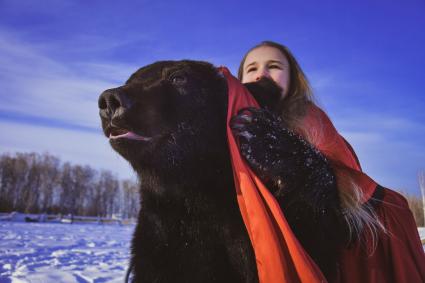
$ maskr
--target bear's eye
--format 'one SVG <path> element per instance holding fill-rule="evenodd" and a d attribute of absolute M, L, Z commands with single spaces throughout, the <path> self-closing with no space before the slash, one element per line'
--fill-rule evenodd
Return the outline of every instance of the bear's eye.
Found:
<path fill-rule="evenodd" d="M 187 79 L 184 75 L 178 74 L 174 75 L 172 75 L 170 79 L 171 82 L 176 85 L 181 85 L 185 83 L 186 83 Z"/>

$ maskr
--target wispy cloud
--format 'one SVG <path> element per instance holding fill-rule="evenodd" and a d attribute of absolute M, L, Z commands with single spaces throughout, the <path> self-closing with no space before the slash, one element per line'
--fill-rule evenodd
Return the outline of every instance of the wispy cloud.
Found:
<path fill-rule="evenodd" d="M 137 67 L 110 63 L 91 63 L 59 61 L 51 58 L 41 50 L 34 48 L 28 43 L 21 41 L 7 33 L 0 32 L 0 83 L 3 89 L 0 93 L 3 102 L 0 106 L 0 111 L 46 118 L 83 126 L 97 127 L 98 123 L 97 104 L 98 95 L 104 90 L 121 84 Z"/>
<path fill-rule="evenodd" d="M 398 190 L 410 191 L 412 193 L 419 194 L 419 188 L 417 180 L 417 174 L 419 170 L 425 170 L 425 153 L 422 146 L 414 142 L 399 139 L 388 136 L 385 132 L 370 132 L 348 131 L 341 131 L 341 133 L 353 146 L 359 158 L 365 172 L 379 183 L 384 186 Z"/>
<path fill-rule="evenodd" d="M 117 64 L 110 62 L 96 62 L 72 61 L 65 58 L 59 59 L 49 56 L 49 49 L 54 46 L 44 47 L 36 46 L 15 36 L 11 31 L 0 30 L 0 97 L 2 102 L 0 106 L 0 131 L 2 135 L 0 142 L 0 152 L 50 152 L 65 161 L 81 164 L 87 164 L 99 169 L 110 169 L 124 179 L 132 176 L 132 171 L 127 163 L 110 148 L 106 139 L 101 132 L 97 106 L 97 98 L 103 90 L 122 84 L 132 72 L 136 70 L 136 66 Z"/>
<path fill-rule="evenodd" d="M 337 129 L 353 146 L 359 158 L 365 172 L 382 185 L 396 189 L 419 193 L 416 172 L 425 168 L 425 150 L 419 141 L 425 139 L 425 124 L 415 114 L 404 112 L 402 107 L 384 107 L 388 97 L 395 97 L 395 94 L 389 95 L 389 83 L 382 85 L 378 82 L 349 75 L 351 71 L 336 68 L 324 70 L 317 70 L 311 73 L 310 80 L 320 105 L 325 109 Z"/>
<path fill-rule="evenodd" d="M 419 193 L 417 178 L 417 170 L 425 169 L 425 152 L 422 145 L 416 141 L 425 139 L 425 126 L 415 121 L 412 121 L 402 117 L 386 117 L 378 114 L 380 113 L 370 114 L 362 113 L 363 115 L 355 116 L 335 117 L 334 121 L 341 134 L 352 144 L 362 164 L 364 171 L 381 184 L 395 189 Z"/>
<path fill-rule="evenodd" d="M 410 133 L 410 135 L 416 136 L 421 133 L 425 133 L 425 125 L 416 120 L 408 119 L 407 117 L 397 116 L 391 116 L 385 113 L 371 112 L 364 111 L 363 109 L 356 109 L 358 110 L 346 114 L 338 113 L 334 115 L 336 122 L 340 128 L 354 130 L 359 130 L 380 133 L 384 133 L 388 136 L 391 133 L 396 134 L 398 138 L 403 138 L 403 133 Z M 411 139 L 411 136 L 407 137 Z"/>

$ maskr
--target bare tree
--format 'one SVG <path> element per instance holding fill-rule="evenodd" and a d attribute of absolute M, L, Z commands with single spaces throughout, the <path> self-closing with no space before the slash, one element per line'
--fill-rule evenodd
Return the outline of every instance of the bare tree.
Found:
<path fill-rule="evenodd" d="M 45 153 L 42 155 L 40 183 L 41 189 L 40 203 L 39 205 L 41 212 L 54 213 L 53 208 L 58 199 L 57 191 L 59 190 L 58 185 L 60 174 L 60 162 L 58 158 Z"/>
<path fill-rule="evenodd" d="M 39 154 L 32 153 L 27 156 L 28 173 L 26 182 L 22 193 L 24 194 L 24 206 L 25 204 L 24 212 L 29 213 L 39 213 L 39 202 L 41 191 L 41 182 L 42 168 L 41 159 Z"/>
<path fill-rule="evenodd" d="M 20 211 L 25 211 L 25 203 L 27 199 L 27 195 L 28 193 L 27 189 L 28 185 L 29 165 L 28 159 L 29 161 L 31 154 L 22 154 L 18 153 L 16 158 L 12 158 L 11 163 L 11 170 L 10 175 L 11 179 L 9 190 L 11 197 L 11 199 L 13 210 Z"/>
<path fill-rule="evenodd" d="M 97 216 L 110 216 L 115 213 L 119 213 L 127 217 L 135 217 L 138 211 L 138 187 L 136 183 L 131 181 L 120 182 L 110 171 L 98 171 L 88 166 L 72 165 L 67 162 L 62 165 L 58 158 L 47 153 L 40 154 L 36 153 L 17 153 L 13 155 L 7 154 L 0 155 L 0 212 L 21 211 L 19 212 L 37 213 L 42 212 L 86 215 Z"/>
<path fill-rule="evenodd" d="M 80 215 L 87 215 L 87 207 L 91 206 L 92 200 L 87 196 L 89 196 L 88 192 L 93 185 L 93 181 L 95 174 L 95 170 L 87 166 L 76 165 L 72 167 L 73 189 L 73 193 L 75 198 L 74 207 L 74 213 Z"/>
<path fill-rule="evenodd" d="M 116 195 L 118 191 L 119 185 L 118 181 L 113 175 L 110 171 L 103 170 L 100 175 L 99 185 L 98 189 L 99 189 L 101 194 L 100 199 L 102 208 L 100 212 L 102 216 L 111 216 L 114 212 L 114 200 Z"/>
<path fill-rule="evenodd" d="M 123 217 L 128 218 L 135 218 L 137 215 L 140 208 L 139 193 L 139 187 L 137 183 L 131 180 L 125 180 L 122 182 L 123 200 L 123 212 L 122 210 Z"/>
<path fill-rule="evenodd" d="M 17 185 L 17 178 L 15 170 L 15 159 L 6 154 L 1 156 L 0 167 L 1 165 L 0 174 L 1 172 L 0 195 L 0 211 L 5 212 L 10 211 L 14 209 L 14 198 L 13 194 L 14 190 L 13 190 Z"/>

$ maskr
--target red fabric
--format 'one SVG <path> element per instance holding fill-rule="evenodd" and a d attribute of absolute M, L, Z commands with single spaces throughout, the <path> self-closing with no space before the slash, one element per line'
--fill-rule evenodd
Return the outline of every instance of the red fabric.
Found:
<path fill-rule="evenodd" d="M 373 249 L 373 242 L 369 234 L 366 235 L 366 241 L 356 242 L 354 246 L 348 249 L 342 251 L 340 263 L 340 277 L 338 282 L 354 283 L 355 282 L 370 282 L 375 283 L 386 282 L 408 283 L 425 282 L 425 256 L 413 216 L 404 197 L 397 193 L 388 189 L 384 189 L 384 194 L 381 204 L 379 202 L 375 211 L 378 217 L 387 229 L 387 233 L 380 232 L 378 238 L 376 249 Z"/>
<path fill-rule="evenodd" d="M 376 249 L 370 234 L 364 231 L 362 241 L 356 241 L 352 247 L 342 250 L 340 261 L 340 277 L 335 281 L 348 283 L 367 282 L 373 283 L 388 282 L 398 282 L 402 283 L 425 282 L 425 256 L 413 216 L 404 197 L 389 189 L 383 189 L 383 199 L 376 202 L 375 213 L 388 232 L 379 231 Z M 364 173 L 362 171 L 355 155 L 351 148 L 339 134 L 326 114 L 316 106 L 311 105 L 303 121 L 305 127 L 315 146 L 332 162 L 337 165 L 334 169 L 341 170 L 362 188 L 365 202 L 370 200 L 377 186 L 376 182 Z"/>
<path fill-rule="evenodd" d="M 276 200 L 245 163 L 240 155 L 238 147 L 229 126 L 227 126 L 228 139 L 232 160 L 237 197 L 242 216 L 250 238 L 255 254 L 259 279 L 261 283 L 327 282 L 319 269 L 304 250 L 292 232 Z M 237 79 L 233 77 L 227 69 L 223 67 L 219 69 L 227 79 L 229 91 L 229 98 L 227 124 L 232 116 L 236 115 L 238 110 L 245 107 L 258 107 L 255 100 Z"/>

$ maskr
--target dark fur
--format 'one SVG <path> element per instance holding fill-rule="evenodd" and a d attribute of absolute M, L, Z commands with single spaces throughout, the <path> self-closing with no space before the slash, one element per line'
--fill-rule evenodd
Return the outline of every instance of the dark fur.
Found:
<path fill-rule="evenodd" d="M 232 126 L 235 134 L 239 137 L 241 153 L 256 173 L 265 183 L 267 187 L 277 199 L 288 222 L 297 238 L 325 275 L 330 280 L 336 277 L 337 267 L 338 251 L 345 242 L 347 238 L 336 185 L 336 180 L 327 161 L 320 152 L 296 134 L 285 128 L 280 119 L 267 110 L 249 108 L 244 110 L 232 120 Z"/>
<path fill-rule="evenodd" d="M 138 141 L 126 139 L 111 140 L 112 147 L 129 161 L 140 177 L 141 187 L 141 208 L 132 243 L 132 255 L 131 262 L 134 282 L 258 282 L 254 253 L 237 205 L 226 135 L 227 88 L 225 81 L 211 64 L 192 61 L 163 61 L 141 68 L 121 87 L 105 91 L 99 98 L 100 114 L 105 135 L 129 130 L 143 136 L 154 137 L 149 141 Z M 335 234 L 329 224 L 333 219 L 334 202 L 339 203 L 335 197 L 333 178 L 330 170 L 321 155 L 296 136 L 263 118 L 263 112 L 253 112 L 257 119 L 241 122 L 240 130 L 253 133 L 257 131 L 270 132 L 277 131 L 277 137 L 284 140 L 289 136 L 288 141 L 281 143 L 273 142 L 277 152 L 264 150 L 271 139 L 256 139 L 257 147 L 252 140 L 242 142 L 242 152 L 249 162 L 270 185 L 272 190 L 279 200 L 291 225 L 298 237 L 322 268 L 328 266 L 330 260 L 334 260 L 334 250 L 331 235 Z M 250 150 L 258 150 L 259 155 L 252 159 L 246 153 Z M 313 158 L 309 166 L 302 166 L 306 158 Z M 269 164 L 272 159 L 281 164 L 275 168 Z M 288 158 L 287 151 L 302 153 Z M 276 178 L 281 178 L 286 186 L 281 187 Z M 258 167 L 253 160 L 265 163 Z M 317 164 L 320 168 L 317 173 L 314 168 Z M 321 227 L 323 221 L 326 231 Z"/>

